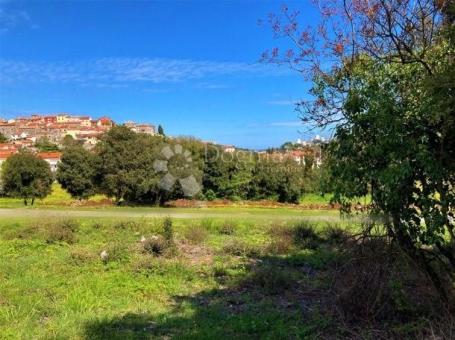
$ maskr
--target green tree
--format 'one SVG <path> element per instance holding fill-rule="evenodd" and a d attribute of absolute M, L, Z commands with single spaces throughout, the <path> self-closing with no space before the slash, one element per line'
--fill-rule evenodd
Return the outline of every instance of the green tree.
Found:
<path fill-rule="evenodd" d="M 76 146 L 80 146 L 83 144 L 82 141 L 74 139 L 71 135 L 65 135 L 61 142 L 62 147 L 64 148 Z"/>
<path fill-rule="evenodd" d="M 2 133 L 0 133 L 0 143 L 4 143 L 8 142 L 8 138 Z"/>
<path fill-rule="evenodd" d="M 71 196 L 80 199 L 86 199 L 96 193 L 95 192 L 96 162 L 95 155 L 79 145 L 74 145 L 65 148 L 57 169 L 56 178 L 63 188 L 69 192 Z"/>
<path fill-rule="evenodd" d="M 31 205 L 33 205 L 36 198 L 44 199 L 52 191 L 51 187 L 53 182 L 53 176 L 49 164 L 32 153 L 27 151 L 22 151 L 17 154 L 11 156 L 2 164 L 2 178 L 3 192 L 10 197 L 19 198 L 23 199 L 26 206 L 31 199 Z"/>
<path fill-rule="evenodd" d="M 255 161 L 251 154 L 241 152 L 231 153 L 223 152 L 221 148 L 212 145 L 207 147 L 205 157 L 203 181 L 204 192 L 212 191 L 217 197 L 221 198 L 240 199 L 246 199 L 248 196 L 250 182 L 252 178 Z"/>
<path fill-rule="evenodd" d="M 170 199 L 182 198 L 184 194 L 180 180 L 193 175 L 196 181 L 202 177 L 197 167 L 200 162 L 195 157 L 194 162 L 187 162 L 187 158 L 192 154 L 192 148 L 196 149 L 200 143 L 190 139 L 167 140 L 159 137 L 136 133 L 124 126 L 116 126 L 106 133 L 95 149 L 98 159 L 96 182 L 101 192 L 114 199 L 118 202 L 123 201 L 140 203 L 147 202 L 161 204 Z M 172 150 L 172 156 L 166 157 L 162 150 Z M 164 168 L 160 170 L 156 166 L 157 161 L 161 163 Z M 163 179 L 167 174 L 169 181 L 163 185 Z"/>
<path fill-rule="evenodd" d="M 336 126 L 334 139 L 329 147 L 330 164 L 336 199 L 348 211 L 353 200 L 370 192 L 372 197 L 372 213 L 383 215 L 386 235 L 404 250 L 430 277 L 443 298 L 447 300 L 452 289 L 455 272 L 455 229 L 454 214 L 455 198 L 454 133 L 455 107 L 454 103 L 455 83 L 455 1 L 397 0 L 359 2 L 337 0 L 324 2 L 322 20 L 315 32 L 326 32 L 315 45 L 311 30 L 300 32 L 297 17 L 283 8 L 286 23 L 281 23 L 279 17 L 272 17 L 272 25 L 277 36 L 291 37 L 297 51 L 288 51 L 284 57 L 275 49 L 271 60 L 287 61 L 296 67 L 300 62 L 308 64 L 300 71 L 313 77 L 314 84 L 311 90 L 314 100 L 301 102 L 298 107 L 304 121 L 320 127 Z M 320 63 L 321 54 L 335 62 L 329 69 Z"/>
<path fill-rule="evenodd" d="M 275 199 L 281 202 L 298 203 L 301 196 L 304 190 L 304 186 L 305 172 L 304 167 L 300 165 L 293 160 L 289 159 L 283 161 L 260 159 L 257 163 L 254 169 L 252 178 L 249 189 L 249 197 L 253 199 Z"/>

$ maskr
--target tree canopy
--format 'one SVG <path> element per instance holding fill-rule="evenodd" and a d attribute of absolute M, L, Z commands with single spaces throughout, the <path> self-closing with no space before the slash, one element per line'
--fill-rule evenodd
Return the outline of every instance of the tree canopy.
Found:
<path fill-rule="evenodd" d="M 79 145 L 75 144 L 74 145 L 66 147 L 57 168 L 56 178 L 63 188 L 67 190 L 71 195 L 73 197 L 80 199 L 86 199 L 95 193 L 96 161 L 95 155 Z"/>
<path fill-rule="evenodd" d="M 52 190 L 53 176 L 48 163 L 29 151 L 22 151 L 17 154 L 11 156 L 3 163 L 1 179 L 2 179 L 3 192 L 10 197 L 19 198 L 23 199 L 26 206 L 30 199 L 32 206 L 36 198 L 45 198 Z"/>
<path fill-rule="evenodd" d="M 455 239 L 454 206 L 455 202 L 454 131 L 455 51 L 454 36 L 455 2 L 426 0 L 318 1 L 322 19 L 318 27 L 310 28 L 299 24 L 299 13 L 284 7 L 280 15 L 271 16 L 270 21 L 276 37 L 287 37 L 292 46 L 284 53 L 277 48 L 264 54 L 264 61 L 286 63 L 313 80 L 312 93 L 314 100 L 299 102 L 298 108 L 304 122 L 319 127 L 335 127 L 334 137 L 329 148 L 329 163 L 335 191 L 335 198 L 348 212 L 353 199 L 371 192 L 372 200 L 371 213 L 383 215 L 387 234 L 427 272 L 442 295 L 448 293 L 444 286 L 444 274 L 435 268 L 446 268 L 450 276 L 455 272 Z"/>

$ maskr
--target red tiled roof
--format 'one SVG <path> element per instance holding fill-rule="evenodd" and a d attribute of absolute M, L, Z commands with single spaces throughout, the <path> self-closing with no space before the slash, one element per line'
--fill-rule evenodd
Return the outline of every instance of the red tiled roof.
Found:
<path fill-rule="evenodd" d="M 39 157 L 43 159 L 60 159 L 61 157 L 61 152 L 41 152 L 37 154 L 38 156 Z"/>
<path fill-rule="evenodd" d="M 16 151 L 0 151 L 0 158 L 1 160 L 5 160 L 14 154 L 18 152 Z"/>

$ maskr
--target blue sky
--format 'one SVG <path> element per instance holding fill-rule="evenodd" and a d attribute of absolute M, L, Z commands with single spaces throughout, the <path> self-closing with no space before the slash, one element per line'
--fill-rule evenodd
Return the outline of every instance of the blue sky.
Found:
<path fill-rule="evenodd" d="M 26 1 L 0 0 L 0 116 L 11 117 L 21 114 L 63 112 L 96 116 L 108 115 L 118 122 L 129 120 L 163 125 L 167 133 L 173 135 L 191 135 L 206 140 L 258 149 L 279 145 L 288 140 L 311 137 L 314 133 L 301 133 L 307 129 L 299 123 L 292 101 L 305 97 L 309 86 L 299 75 L 282 67 L 259 64 L 260 53 L 277 45 L 268 26 L 258 24 L 258 20 L 267 18 L 269 12 L 278 12 L 282 3 L 277 1 L 112 1 Z M 306 25 L 315 19 L 307 0 L 289 4 L 293 8 L 299 8 Z"/>

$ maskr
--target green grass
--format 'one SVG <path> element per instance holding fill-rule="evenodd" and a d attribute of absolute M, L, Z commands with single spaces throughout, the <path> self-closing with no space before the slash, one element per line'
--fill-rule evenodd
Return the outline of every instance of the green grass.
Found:
<path fill-rule="evenodd" d="M 35 201 L 34 208 L 52 208 L 64 206 L 65 207 L 74 206 L 78 206 L 78 200 L 71 198 L 70 194 L 63 189 L 58 183 L 54 183 L 52 187 L 52 193 L 42 200 L 38 199 Z M 333 196 L 330 193 L 323 196 L 312 193 L 305 193 L 300 200 L 300 204 L 305 206 L 314 205 L 328 205 Z M 19 208 L 24 207 L 24 203 L 22 199 L 18 199 L 5 197 L 0 197 L 0 208 Z M 95 195 L 88 200 L 88 204 L 93 203 L 93 205 L 107 198 L 105 195 Z M 367 200 L 361 199 L 360 203 L 369 202 L 368 197 Z"/>
<path fill-rule="evenodd" d="M 61 206 L 68 206 L 77 202 L 77 200 L 71 198 L 70 194 L 64 190 L 59 184 L 55 183 L 52 186 L 52 193 L 44 199 L 37 199 L 34 204 L 34 207 L 37 208 Z M 0 197 L 0 208 L 19 208 L 24 207 L 24 203 L 22 199 L 11 198 L 7 197 Z M 97 202 L 107 198 L 102 195 L 96 195 L 89 199 L 89 201 Z"/>
<path fill-rule="evenodd" d="M 143 235 L 147 237 L 162 232 L 162 220 L 141 218 L 124 220 L 81 218 L 74 243 L 48 242 L 48 229 L 62 224 L 64 221 L 31 220 L 23 217 L 14 219 L 0 220 L 0 318 L 1 337 L 8 338 L 40 339 L 59 338 L 78 339 L 172 337 L 178 338 L 249 337 L 296 337 L 315 336 L 328 322 L 317 312 L 302 313 L 299 306 L 276 307 L 278 297 L 272 292 L 276 287 L 262 286 L 263 278 L 252 277 L 252 263 L 248 255 L 240 256 L 227 253 L 224 248 L 228 242 L 240 242 L 250 249 L 254 249 L 267 265 L 267 244 L 271 241 L 270 223 L 259 224 L 246 220 L 231 221 L 204 219 L 198 221 L 182 219 L 174 222 L 174 232 L 178 251 L 171 256 L 153 257 L 142 252 L 139 240 Z M 277 288 L 288 282 L 306 281 L 309 277 L 296 266 L 285 267 L 279 265 Z M 324 259 L 314 256 L 314 251 L 294 249 L 287 257 L 303 263 L 316 262 L 317 267 L 323 265 Z M 195 224 L 207 231 L 207 236 L 197 244 L 186 242 L 185 235 Z M 116 256 L 106 263 L 101 260 L 100 253 L 107 249 Z M 233 228 L 227 235 L 222 232 L 222 225 L 229 222 Z M 275 260 L 284 261 L 286 257 Z"/>

